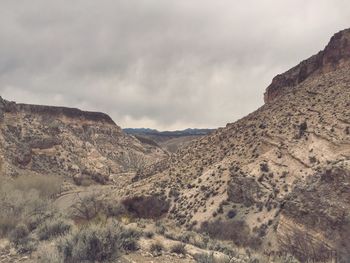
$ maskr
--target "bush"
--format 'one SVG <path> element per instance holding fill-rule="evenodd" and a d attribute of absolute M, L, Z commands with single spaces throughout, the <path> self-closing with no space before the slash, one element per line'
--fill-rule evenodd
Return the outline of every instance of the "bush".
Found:
<path fill-rule="evenodd" d="M 230 210 L 229 212 L 228 210 L 227 216 L 230 220 L 231 219 L 235 217 L 237 213 L 236 212 L 235 210 Z"/>
<path fill-rule="evenodd" d="M 18 241 L 15 245 L 15 247 L 18 253 L 22 254 L 27 253 L 31 253 L 36 250 L 38 243 L 37 238 L 36 240 L 33 236 L 29 235 L 30 236 L 25 237 L 22 239 L 18 240 Z"/>
<path fill-rule="evenodd" d="M 138 231 L 134 229 L 125 229 L 120 232 L 120 236 L 121 246 L 123 250 L 128 251 L 135 251 L 139 249 L 138 242 L 137 242 L 141 235 L 142 234 Z"/>
<path fill-rule="evenodd" d="M 60 255 L 56 247 L 48 246 L 43 246 L 45 247 L 40 247 L 38 250 L 37 262 L 40 263 L 64 263 L 60 256 Z"/>
<path fill-rule="evenodd" d="M 154 233 L 150 231 L 146 231 L 148 232 L 144 232 L 144 236 L 149 239 L 152 239 L 154 235 Z"/>
<path fill-rule="evenodd" d="M 54 218 L 49 221 L 47 221 L 42 224 L 38 229 L 38 233 L 37 233 L 40 240 L 47 240 L 53 237 L 55 237 L 66 234 L 71 230 L 72 226 L 71 224 L 64 219 L 60 218 Z"/>
<path fill-rule="evenodd" d="M 9 236 L 10 241 L 16 245 L 20 243 L 23 239 L 27 237 L 29 233 L 28 227 L 27 226 L 23 224 L 19 224 L 12 230 Z"/>
<path fill-rule="evenodd" d="M 18 253 L 22 254 L 25 253 L 30 253 L 36 249 L 37 244 L 37 240 L 33 238 L 33 237 L 29 235 L 30 233 L 26 225 L 22 224 L 19 224 L 10 232 L 9 237 L 10 241 L 13 243 Z"/>
<path fill-rule="evenodd" d="M 231 240 L 237 245 L 243 246 L 247 244 L 249 240 L 250 231 L 249 228 L 244 221 L 223 221 L 217 220 L 213 222 L 203 222 L 200 228 L 200 232 L 207 233 L 211 238 L 215 238 L 221 240 Z"/>
<path fill-rule="evenodd" d="M 113 203 L 110 201 L 103 199 L 99 194 L 95 193 L 90 193 L 90 194 L 82 197 L 77 194 L 76 199 L 76 203 L 72 206 L 71 211 L 74 218 L 86 221 L 90 221 L 99 216 L 105 216 L 106 218 L 111 217 L 115 217 L 123 215 L 127 213 L 124 206 L 119 203 Z"/>
<path fill-rule="evenodd" d="M 176 244 L 171 247 L 171 252 L 173 253 L 185 255 L 186 253 L 185 244 L 181 243 L 177 244 Z"/>
<path fill-rule="evenodd" d="M 108 262 L 117 258 L 122 250 L 127 250 L 135 247 L 136 241 L 138 238 L 139 234 L 132 230 L 126 230 L 117 222 L 113 221 L 105 226 L 97 225 L 88 225 L 62 239 L 58 245 L 58 249 L 62 256 L 64 261 L 69 263 L 78 262 Z M 131 242 L 133 246 L 130 246 Z"/>
<path fill-rule="evenodd" d="M 150 248 L 150 252 L 151 252 L 153 256 L 159 256 L 161 255 L 163 250 L 164 250 L 164 248 L 163 244 L 158 241 L 159 242 L 153 243 L 151 244 Z"/>
<path fill-rule="evenodd" d="M 214 263 L 216 262 L 214 257 L 212 253 L 208 254 L 209 253 L 203 253 L 201 254 L 196 254 L 195 257 L 194 257 L 197 263 Z"/>
<path fill-rule="evenodd" d="M 78 193 L 76 196 L 76 200 L 75 204 L 71 207 L 72 212 L 72 216 L 77 219 L 89 221 L 96 217 L 102 210 L 103 212 L 103 200 L 99 199 L 98 195 L 95 193 L 91 193 L 91 194 L 81 197 Z"/>
<path fill-rule="evenodd" d="M 44 221 L 48 214 L 52 212 L 53 208 L 51 200 L 41 196 L 39 191 L 35 189 L 25 190 L 19 190 L 20 187 L 13 181 L 7 180 L 4 178 L 0 178 L 0 233 L 2 236 L 6 236 L 20 224 L 26 224 L 30 231 L 31 231 Z"/>
<path fill-rule="evenodd" d="M 138 196 L 140 197 L 136 197 L 125 199 L 123 202 L 123 204 L 129 212 L 140 218 L 147 218 L 154 219 L 159 218 L 169 211 L 169 202 L 164 199 L 164 197 L 158 196 Z"/>

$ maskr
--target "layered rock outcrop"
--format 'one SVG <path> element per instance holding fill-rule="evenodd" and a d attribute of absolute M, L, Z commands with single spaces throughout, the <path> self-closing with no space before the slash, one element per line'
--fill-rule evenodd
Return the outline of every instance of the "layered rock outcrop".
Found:
<path fill-rule="evenodd" d="M 325 73 L 336 69 L 350 60 L 350 29 L 346 29 L 335 34 L 325 48 L 317 54 L 302 62 L 293 68 L 282 74 L 276 76 L 266 90 L 264 97 L 265 103 L 270 103 L 287 91 L 284 89 L 290 89 L 296 86 L 313 74 Z"/>
<path fill-rule="evenodd" d="M 103 113 L 95 112 L 88 112 L 73 108 L 44 106 L 40 105 L 19 104 L 0 99 L 0 137 L 3 173 L 11 175 L 25 174 L 31 172 L 42 174 L 53 174 L 71 177 L 81 182 L 82 178 L 89 178 L 101 183 L 107 182 L 111 176 L 122 173 L 133 172 L 162 158 L 166 154 L 158 147 L 143 144 L 135 138 L 124 133 L 121 128 L 117 126 L 109 116 Z"/>

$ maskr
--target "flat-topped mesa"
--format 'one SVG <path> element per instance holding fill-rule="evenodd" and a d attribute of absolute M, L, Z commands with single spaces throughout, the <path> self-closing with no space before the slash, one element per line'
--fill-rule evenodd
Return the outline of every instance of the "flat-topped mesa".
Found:
<path fill-rule="evenodd" d="M 264 95 L 264 99 L 265 103 L 269 103 L 273 101 L 281 95 L 283 95 L 285 88 L 293 88 L 305 80 L 313 74 L 325 73 L 333 70 L 337 68 L 347 61 L 350 61 L 350 29 L 346 29 L 335 34 L 327 45 L 324 50 L 306 60 L 303 61 L 298 65 L 284 73 L 280 74 L 273 78 L 272 83 L 268 86 Z"/>
<path fill-rule="evenodd" d="M 5 112 L 13 112 L 11 113 L 20 112 L 24 112 L 30 114 L 36 114 L 44 116 L 50 116 L 58 118 L 63 117 L 75 120 L 83 120 L 87 121 L 98 122 L 112 125 L 116 125 L 109 115 L 99 112 L 83 111 L 79 109 L 75 108 L 63 107 L 54 106 L 38 105 L 26 104 L 11 102 L 4 100 L 0 97 L 1 99 L 1 110 Z"/>

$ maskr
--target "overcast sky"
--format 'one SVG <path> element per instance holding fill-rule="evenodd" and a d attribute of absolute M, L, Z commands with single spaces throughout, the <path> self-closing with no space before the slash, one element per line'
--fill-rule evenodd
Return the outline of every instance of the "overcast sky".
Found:
<path fill-rule="evenodd" d="M 162 129 L 179 129 L 189 127 L 212 127 L 223 126 L 244 116 L 263 104 L 263 92 L 276 74 L 281 73 L 324 48 L 331 36 L 339 30 L 350 27 L 350 0 L 342 0 L 157 0 L 34 0 L 28 1 L 0 0 L 0 96 L 19 102 L 77 107 L 82 109 L 107 112 L 121 127 L 148 127 Z"/>

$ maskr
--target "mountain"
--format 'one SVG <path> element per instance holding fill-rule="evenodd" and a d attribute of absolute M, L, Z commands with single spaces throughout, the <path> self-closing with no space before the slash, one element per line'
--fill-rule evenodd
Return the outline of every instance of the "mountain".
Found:
<path fill-rule="evenodd" d="M 154 129 L 144 128 L 126 128 L 122 130 L 128 134 L 133 135 L 141 141 L 141 142 L 146 143 L 153 145 L 158 145 L 164 149 L 171 153 L 175 153 L 178 149 L 187 145 L 193 140 L 205 135 L 209 134 L 211 132 L 215 129 L 193 129 L 189 128 L 184 130 L 168 131 L 159 131 Z"/>
<path fill-rule="evenodd" d="M 212 234 L 231 224 L 240 222 L 240 237 L 250 237 L 243 245 L 261 249 L 269 253 L 284 252 L 292 253 L 302 261 L 306 258 L 323 259 L 331 256 L 334 251 L 349 251 L 349 246 L 350 214 L 350 64 L 350 28 L 334 35 L 324 50 L 288 71 L 275 77 L 265 93 L 265 105 L 243 118 L 196 140 L 192 141 L 187 147 L 180 148 L 176 155 L 144 169 L 135 179 L 135 183 L 125 190 L 126 195 L 130 194 L 131 189 L 138 189 L 133 195 L 149 194 L 168 197 L 170 208 L 166 216 L 181 226 L 191 229 L 216 229 Z"/>
<path fill-rule="evenodd" d="M 0 98 L 0 124 L 1 164 L 2 172 L 6 175 L 15 176 L 30 173 L 65 176 L 80 181 L 84 179 L 93 180 L 104 184 L 115 175 L 123 173 L 134 172 L 146 165 L 166 156 L 164 151 L 157 147 L 142 143 L 133 137 L 126 134 L 113 121 L 109 116 L 103 113 L 82 111 L 78 109 L 71 108 L 24 104 L 18 104 Z"/>
<path fill-rule="evenodd" d="M 120 262 L 180 262 L 184 263 L 205 262 L 349 262 L 350 254 L 350 28 L 334 35 L 324 50 L 274 78 L 264 94 L 265 104 L 244 118 L 213 131 L 191 129 L 166 133 L 150 129 L 120 129 L 107 114 L 70 108 L 15 103 L 0 98 L 0 211 L 0 234 L 5 238 L 0 240 L 0 262 L 56 262 L 63 257 L 65 262 L 94 262 L 115 259 L 118 253 Z M 175 148 L 168 148 L 171 142 Z"/>

